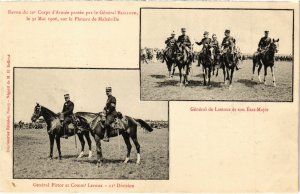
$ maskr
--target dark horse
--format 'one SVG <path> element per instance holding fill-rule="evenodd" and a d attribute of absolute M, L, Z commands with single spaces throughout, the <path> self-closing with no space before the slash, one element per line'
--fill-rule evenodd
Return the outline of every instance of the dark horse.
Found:
<path fill-rule="evenodd" d="M 178 65 L 180 80 L 180 87 L 181 87 L 183 83 L 186 86 L 188 83 L 188 77 L 190 69 L 190 67 L 192 63 L 193 59 L 192 58 L 193 56 L 189 54 L 189 53 L 185 47 L 179 43 L 176 43 L 175 46 L 175 56 L 176 56 L 175 60 L 177 67 Z M 182 78 L 183 76 L 183 80 Z"/>
<path fill-rule="evenodd" d="M 225 83 L 226 85 L 226 81 L 229 81 L 229 89 L 231 89 L 232 85 L 233 75 L 237 65 L 241 59 L 240 54 L 236 50 L 232 53 L 228 50 L 221 55 L 221 60 L 222 64 L 225 68 L 226 74 L 226 78 Z"/>
<path fill-rule="evenodd" d="M 175 45 L 171 45 L 171 47 L 167 49 L 164 53 L 163 58 L 164 62 L 165 60 L 166 62 L 169 74 L 169 78 L 173 78 L 175 72 L 175 68 L 176 66 L 174 53 L 173 46 Z M 172 68 L 173 66 L 173 71 L 171 74 Z"/>
<path fill-rule="evenodd" d="M 198 62 L 199 66 L 201 62 L 202 66 L 204 82 L 204 85 L 210 85 L 211 74 L 213 69 L 214 61 L 214 51 L 213 47 L 209 48 L 211 49 L 205 48 L 199 56 Z"/>
<path fill-rule="evenodd" d="M 264 67 L 264 84 L 266 84 L 267 68 L 270 67 L 272 75 L 273 81 L 273 85 L 276 86 L 275 79 L 274 69 L 272 68 L 275 68 L 274 63 L 274 57 L 276 52 L 277 54 L 278 50 L 278 46 L 279 39 L 275 40 L 273 38 L 268 48 L 266 49 L 265 53 L 260 56 L 256 53 L 254 53 L 253 58 L 253 71 L 252 80 L 254 79 L 255 69 L 256 66 L 258 66 L 258 76 L 259 82 L 261 82 L 260 73 L 260 71 L 262 67 L 262 64 Z"/>
<path fill-rule="evenodd" d="M 132 146 L 131 147 L 130 138 L 135 145 L 137 152 L 137 159 L 136 163 L 139 164 L 140 162 L 140 145 L 137 138 L 137 129 L 138 123 L 149 132 L 154 131 L 146 122 L 141 119 L 135 119 L 131 117 L 127 116 L 121 116 L 120 113 L 112 125 L 112 129 L 110 130 L 109 137 L 115 137 L 122 134 L 124 140 L 127 147 L 127 155 L 124 163 L 128 163 L 129 159 Z M 96 144 L 97 156 L 97 165 L 98 167 L 102 164 L 103 160 L 101 145 L 101 141 L 104 137 L 105 130 L 103 125 L 105 118 L 102 113 L 97 114 L 95 113 L 82 112 L 80 113 L 75 113 L 76 118 L 77 118 L 83 123 L 87 124 L 89 127 L 85 128 L 90 131 L 95 140 Z"/>
<path fill-rule="evenodd" d="M 77 133 L 78 131 L 78 127 L 76 127 L 71 123 L 69 126 L 69 130 L 64 130 L 62 126 L 58 115 L 53 112 L 45 107 L 42 106 L 37 103 L 37 104 L 34 109 L 33 116 L 32 114 L 31 121 L 35 122 L 38 118 L 43 117 L 47 125 L 47 131 L 49 136 L 50 144 L 50 158 L 53 159 L 53 150 L 54 140 L 56 140 L 56 143 L 59 156 L 59 159 L 62 159 L 60 142 L 60 138 L 64 135 L 71 136 L 77 134 L 79 139 L 81 143 L 81 152 L 79 156 L 77 157 L 82 157 L 84 153 L 84 149 L 85 143 L 84 137 L 85 137 L 88 143 L 89 147 L 89 158 L 93 157 L 92 156 L 91 145 L 91 140 L 89 135 L 89 131 L 82 131 L 81 133 Z"/>

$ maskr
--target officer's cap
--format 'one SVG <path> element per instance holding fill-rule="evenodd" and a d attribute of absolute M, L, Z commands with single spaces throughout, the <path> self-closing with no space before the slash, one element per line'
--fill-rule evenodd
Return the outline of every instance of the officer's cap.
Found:
<path fill-rule="evenodd" d="M 212 34 L 212 37 L 216 36 L 216 34 Z"/>
<path fill-rule="evenodd" d="M 176 32 L 172 31 L 171 35 L 175 35 L 175 33 Z"/>
<path fill-rule="evenodd" d="M 205 35 L 209 35 L 209 32 L 205 31 L 204 34 Z"/>
<path fill-rule="evenodd" d="M 106 87 L 106 92 L 111 92 L 112 90 L 112 88 L 110 87 Z"/>
<path fill-rule="evenodd" d="M 183 32 L 186 32 L 186 28 L 181 28 L 182 33 Z"/>
<path fill-rule="evenodd" d="M 226 29 L 225 32 L 226 33 L 230 33 L 230 30 Z"/>
<path fill-rule="evenodd" d="M 71 96 L 69 94 L 65 94 L 64 96 L 65 98 L 69 98 Z"/>
<path fill-rule="evenodd" d="M 269 31 L 267 30 L 264 31 L 265 33 L 269 33 Z"/>

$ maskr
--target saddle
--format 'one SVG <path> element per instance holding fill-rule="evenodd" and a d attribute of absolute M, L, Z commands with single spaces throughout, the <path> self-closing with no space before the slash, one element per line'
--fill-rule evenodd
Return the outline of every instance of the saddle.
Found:
<path fill-rule="evenodd" d="M 126 129 L 128 125 L 128 121 L 126 117 L 123 117 L 122 113 L 121 112 L 117 112 L 116 118 L 115 118 L 113 123 L 111 125 L 110 136 L 113 136 L 118 134 L 126 130 Z"/>

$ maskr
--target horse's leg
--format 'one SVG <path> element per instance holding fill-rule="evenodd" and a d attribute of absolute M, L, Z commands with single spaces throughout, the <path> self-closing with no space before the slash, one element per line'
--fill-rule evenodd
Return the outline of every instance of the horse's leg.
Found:
<path fill-rule="evenodd" d="M 59 156 L 59 160 L 63 159 L 62 158 L 61 151 L 60 138 L 61 137 L 57 137 L 55 138 L 58 152 Z"/>
<path fill-rule="evenodd" d="M 206 68 L 203 66 L 202 65 L 203 71 L 203 75 L 204 81 L 204 85 L 206 85 L 206 73 L 207 75 Z"/>
<path fill-rule="evenodd" d="M 103 158 L 101 146 L 101 139 L 96 133 L 95 135 L 96 148 L 97 154 L 97 165 L 99 168 L 102 164 Z"/>
<path fill-rule="evenodd" d="M 212 70 L 210 66 L 208 69 L 209 73 L 208 71 L 208 85 L 210 85 L 211 73 Z"/>
<path fill-rule="evenodd" d="M 172 64 L 170 64 L 170 61 L 166 60 L 167 68 L 168 68 L 169 78 L 171 78 L 171 72 Z"/>
<path fill-rule="evenodd" d="M 187 71 L 188 67 L 187 66 L 189 65 L 185 64 L 187 65 L 184 65 L 183 70 L 183 84 L 186 85 L 187 83 Z"/>
<path fill-rule="evenodd" d="M 253 72 L 251 80 L 254 80 L 255 71 L 256 63 L 255 59 L 253 59 L 253 63 L 252 74 Z"/>
<path fill-rule="evenodd" d="M 177 67 L 179 68 L 179 72 L 180 82 L 180 88 L 182 85 L 182 71 L 181 67 Z"/>
<path fill-rule="evenodd" d="M 81 133 L 79 133 L 77 134 L 81 144 L 81 151 L 78 157 L 78 158 L 82 158 L 84 154 L 84 151 L 85 141 L 83 137 L 83 134 Z"/>
<path fill-rule="evenodd" d="M 260 75 L 260 73 L 262 66 L 263 65 L 259 64 L 258 71 L 258 77 L 260 84 L 262 81 Z"/>
<path fill-rule="evenodd" d="M 123 133 L 122 135 L 124 140 L 127 147 L 127 153 L 126 158 L 124 162 L 124 163 L 128 163 L 130 157 L 131 149 L 132 147 L 130 142 L 129 135 L 128 133 Z"/>
<path fill-rule="evenodd" d="M 54 139 L 54 135 L 50 134 L 52 135 L 49 134 L 50 146 L 50 156 L 49 154 L 50 159 L 53 159 L 53 151 Z"/>
<path fill-rule="evenodd" d="M 226 75 L 225 66 L 222 67 L 223 74 L 223 78 L 225 78 L 223 80 L 225 85 L 226 83 Z"/>
<path fill-rule="evenodd" d="M 174 74 L 175 74 L 175 70 L 176 66 L 175 64 L 172 64 L 173 68 L 173 72 L 171 77 L 173 78 Z"/>
<path fill-rule="evenodd" d="M 133 137 L 131 137 L 135 145 L 137 152 L 137 159 L 136 163 L 139 164 L 140 164 L 140 159 L 141 161 L 140 154 L 140 145 L 138 141 L 137 136 Z"/>
<path fill-rule="evenodd" d="M 266 80 L 267 72 L 267 67 L 268 66 L 264 65 L 264 84 L 266 85 L 267 84 Z"/>
<path fill-rule="evenodd" d="M 275 78 L 275 69 L 272 69 L 276 67 L 272 66 L 270 67 L 271 69 L 272 76 L 273 80 L 273 84 L 275 88 L 276 87 Z"/>
<path fill-rule="evenodd" d="M 230 74 L 230 86 L 232 86 L 232 82 L 233 78 L 234 68 L 232 68 Z"/>
<path fill-rule="evenodd" d="M 85 132 L 84 135 L 88 143 L 89 149 L 89 153 L 88 158 L 91 158 L 92 156 L 92 149 L 91 144 L 92 144 L 89 134 L 89 132 Z"/>

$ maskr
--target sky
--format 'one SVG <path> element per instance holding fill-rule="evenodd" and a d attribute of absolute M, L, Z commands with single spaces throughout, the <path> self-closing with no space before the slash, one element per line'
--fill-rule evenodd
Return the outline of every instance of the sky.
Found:
<path fill-rule="evenodd" d="M 99 112 L 103 110 L 107 99 L 105 89 L 108 85 L 112 87 L 112 94 L 117 98 L 117 111 L 121 111 L 123 114 L 137 118 L 157 120 L 168 120 L 168 102 L 150 102 L 140 101 L 140 95 L 139 70 L 121 70 L 79 69 L 31 69 L 15 68 L 15 88 L 14 92 L 15 104 L 15 113 L 14 111 L 15 122 L 21 121 L 29 122 L 35 106 L 37 102 L 53 111 L 57 113 L 62 111 L 64 100 L 64 94 L 69 93 L 71 98 L 75 105 L 75 112 L 83 111 L 86 112 Z"/>
<path fill-rule="evenodd" d="M 269 36 L 276 39 L 279 38 L 279 50 L 278 54 L 292 54 L 292 26 L 293 24 L 292 11 L 257 10 L 208 10 L 200 9 L 196 10 L 188 9 L 142 9 L 141 34 L 141 44 L 142 48 L 146 47 L 155 48 L 165 48 L 164 42 L 174 29 L 177 38 L 181 33 L 180 29 L 184 26 L 187 30 L 186 34 L 189 35 L 192 42 L 199 41 L 203 38 L 204 31 L 210 32 L 210 38 L 213 33 L 216 34 L 220 44 L 224 36 L 225 29 L 231 30 L 231 35 L 236 38 L 237 44 L 243 53 L 251 54 L 256 51 L 260 39 L 264 34 L 265 29 L 270 31 Z M 195 44 L 194 50 L 198 51 L 202 48 Z"/>

